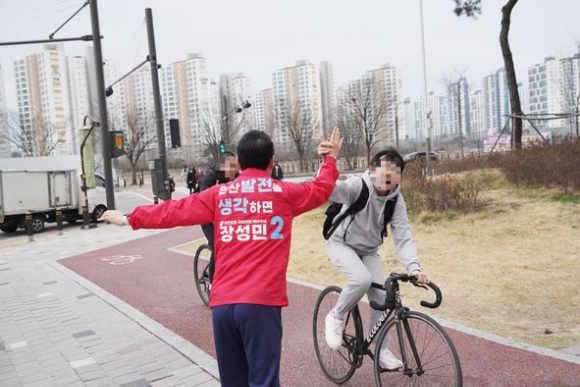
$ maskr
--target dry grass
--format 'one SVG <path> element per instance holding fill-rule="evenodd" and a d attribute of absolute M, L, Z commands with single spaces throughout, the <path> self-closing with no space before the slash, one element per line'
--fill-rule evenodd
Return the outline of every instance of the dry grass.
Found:
<path fill-rule="evenodd" d="M 580 204 L 564 203 L 545 199 L 552 197 L 549 192 L 535 195 L 524 194 L 499 182 L 494 189 L 482 193 L 492 204 L 484 210 L 469 215 L 439 216 L 424 214 L 413 217 L 412 229 L 423 268 L 442 289 L 445 301 L 434 313 L 439 316 L 514 340 L 556 349 L 580 343 L 580 228 Z M 291 277 L 323 285 L 344 284 L 343 275 L 329 263 L 321 231 L 324 214 L 323 208 L 294 219 L 291 260 L 288 272 Z M 393 243 L 388 238 L 380 252 L 385 273 L 404 270 L 395 253 Z M 424 291 L 403 285 L 404 302 L 412 308 L 422 308 L 417 304 Z M 554 333 L 545 334 L 546 329 Z"/>

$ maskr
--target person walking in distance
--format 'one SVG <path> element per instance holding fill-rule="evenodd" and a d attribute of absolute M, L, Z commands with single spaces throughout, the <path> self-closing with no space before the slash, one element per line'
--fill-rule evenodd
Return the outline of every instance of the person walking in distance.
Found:
<path fill-rule="evenodd" d="M 197 184 L 196 175 L 196 170 L 194 166 L 192 166 L 189 171 L 187 175 L 187 187 L 189 190 L 189 194 L 191 195 L 195 189 Z"/>

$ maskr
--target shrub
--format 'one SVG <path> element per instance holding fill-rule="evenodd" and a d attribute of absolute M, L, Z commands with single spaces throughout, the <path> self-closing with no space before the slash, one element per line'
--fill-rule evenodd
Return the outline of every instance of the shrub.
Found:
<path fill-rule="evenodd" d="M 437 212 L 453 211 L 463 213 L 467 213 L 475 211 L 484 205 L 480 199 L 480 194 L 486 183 L 486 177 L 472 172 L 468 172 L 463 174 L 448 174 L 431 178 L 424 178 L 421 172 L 421 167 L 419 163 L 412 163 L 405 170 L 405 177 L 402 185 L 409 212 L 413 214 L 418 214 L 424 211 Z"/>
<path fill-rule="evenodd" d="M 491 164 L 500 168 L 510 182 L 518 187 L 539 188 L 559 188 L 567 195 L 580 191 L 580 140 L 569 140 L 552 145 L 540 145 L 496 157 Z"/>

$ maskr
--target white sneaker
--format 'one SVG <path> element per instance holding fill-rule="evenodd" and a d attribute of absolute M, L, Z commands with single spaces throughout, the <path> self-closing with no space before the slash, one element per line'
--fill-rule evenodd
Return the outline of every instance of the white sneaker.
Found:
<path fill-rule="evenodd" d="M 382 368 L 392 371 L 399 369 L 403 367 L 403 363 L 393 355 L 391 351 L 386 348 L 382 348 L 379 359 L 379 363 Z"/>
<path fill-rule="evenodd" d="M 343 341 L 343 333 L 345 326 L 345 321 L 335 318 L 332 311 L 326 316 L 325 323 L 325 336 L 327 344 L 331 349 L 336 350 L 340 349 L 342 345 Z"/>

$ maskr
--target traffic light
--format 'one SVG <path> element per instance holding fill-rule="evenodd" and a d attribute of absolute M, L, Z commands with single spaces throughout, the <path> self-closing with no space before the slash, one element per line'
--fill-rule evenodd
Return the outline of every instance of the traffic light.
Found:
<path fill-rule="evenodd" d="M 221 140 L 220 143 L 220 154 L 224 154 L 226 150 L 225 144 L 223 140 Z"/>
<path fill-rule="evenodd" d="M 181 147 L 180 135 L 180 131 L 179 120 L 177 119 L 170 119 L 169 122 L 170 128 L 171 140 L 172 148 L 176 148 Z"/>
<path fill-rule="evenodd" d="M 111 153 L 111 158 L 117 158 L 121 156 L 125 155 L 124 144 L 124 135 L 122 131 L 112 131 L 109 133 L 110 137 Z"/>

